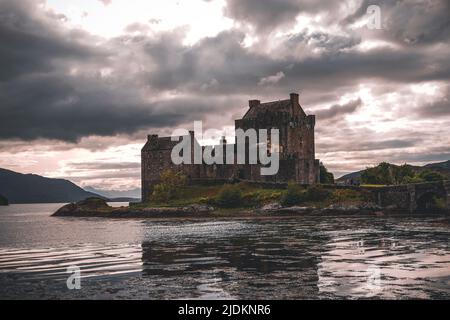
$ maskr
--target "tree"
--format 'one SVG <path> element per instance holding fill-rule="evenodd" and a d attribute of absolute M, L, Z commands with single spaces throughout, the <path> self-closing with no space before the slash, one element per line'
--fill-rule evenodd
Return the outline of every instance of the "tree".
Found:
<path fill-rule="evenodd" d="M 368 168 L 362 173 L 361 178 L 362 183 L 369 184 L 394 185 L 406 183 L 415 177 L 415 173 L 412 166 L 406 164 L 399 166 L 393 165 L 386 162 L 383 162 L 378 165 L 379 166 Z"/>
<path fill-rule="evenodd" d="M 427 182 L 438 181 L 445 180 L 445 177 L 440 173 L 436 171 L 428 169 L 427 169 L 423 171 L 419 174 L 419 176 L 420 178 Z"/>
<path fill-rule="evenodd" d="M 334 184 L 334 177 L 333 173 L 329 172 L 328 172 L 327 168 L 322 164 L 324 163 L 320 163 L 320 183 L 323 184 Z"/>
<path fill-rule="evenodd" d="M 394 183 L 397 184 L 402 184 L 409 180 L 414 178 L 415 177 L 415 173 L 412 167 L 406 163 L 398 167 L 393 167 L 394 179 Z"/>
<path fill-rule="evenodd" d="M 291 180 L 288 184 L 287 188 L 283 193 L 281 199 L 281 204 L 284 206 L 290 206 L 298 204 L 304 201 L 303 193 L 302 190 L 299 185 L 292 181 Z"/>
<path fill-rule="evenodd" d="M 169 169 L 163 172 L 160 177 L 161 181 L 159 184 L 155 185 L 151 198 L 157 202 L 165 202 L 173 199 L 179 196 L 180 191 L 182 187 L 186 185 L 187 179 L 183 173 L 179 172 L 174 172 Z"/>
<path fill-rule="evenodd" d="M 242 201 L 242 192 L 238 186 L 234 185 L 225 185 L 220 191 L 219 193 L 216 201 L 219 206 L 227 208 L 231 208 L 238 207 L 241 205 Z"/>

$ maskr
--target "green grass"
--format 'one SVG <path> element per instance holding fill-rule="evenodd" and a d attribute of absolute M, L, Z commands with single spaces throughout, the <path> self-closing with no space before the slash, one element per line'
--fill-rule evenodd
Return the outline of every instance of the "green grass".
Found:
<path fill-rule="evenodd" d="M 216 208 L 218 207 L 215 201 L 218 197 L 224 185 L 223 184 L 205 186 L 199 185 L 189 185 L 182 188 L 178 198 L 163 203 L 152 201 L 148 203 L 141 203 L 132 206 L 138 208 L 153 207 L 180 207 L 193 204 L 209 204 Z M 241 190 L 242 196 L 241 205 L 237 208 L 227 208 L 218 209 L 218 213 L 230 214 L 230 212 L 260 207 L 266 204 L 276 202 L 280 203 L 284 194 L 287 189 L 264 188 L 246 183 L 239 183 L 234 186 Z M 368 201 L 368 196 L 367 191 L 361 190 L 349 190 L 335 189 L 330 192 L 329 196 L 319 201 L 306 201 L 295 204 L 302 206 L 313 206 L 317 208 L 323 208 L 335 203 L 344 204 L 356 204 Z M 299 187 L 302 192 L 306 192 L 307 188 Z"/>

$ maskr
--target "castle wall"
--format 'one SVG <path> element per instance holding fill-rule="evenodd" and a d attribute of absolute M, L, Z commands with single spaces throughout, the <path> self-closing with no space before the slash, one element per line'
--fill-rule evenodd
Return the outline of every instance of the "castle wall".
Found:
<path fill-rule="evenodd" d="M 235 128 L 244 130 L 253 129 L 267 129 L 270 136 L 270 129 L 275 128 L 279 129 L 280 137 L 279 145 L 280 157 L 279 170 L 277 174 L 270 176 L 261 175 L 261 164 L 216 164 L 212 165 L 200 164 L 190 164 L 174 165 L 171 160 L 171 149 L 179 142 L 172 142 L 169 137 L 161 138 L 155 135 L 150 135 L 141 155 L 142 169 L 142 201 L 148 201 L 152 191 L 152 187 L 159 182 L 161 172 L 170 169 L 176 172 L 184 172 L 189 180 L 202 179 L 222 179 L 226 180 L 235 179 L 279 183 L 293 180 L 301 184 L 314 184 L 319 182 L 319 160 L 315 159 L 315 143 L 314 138 L 315 116 L 305 114 L 298 102 L 298 95 L 291 94 L 290 101 L 274 102 L 275 104 L 280 103 L 277 107 L 289 105 L 289 109 L 275 112 L 264 111 L 235 121 Z M 251 99 L 249 112 L 259 107 L 260 101 Z M 194 144 L 197 142 L 191 132 L 192 143 L 191 148 L 191 155 L 193 160 Z M 247 142 L 246 149 L 250 147 Z"/>

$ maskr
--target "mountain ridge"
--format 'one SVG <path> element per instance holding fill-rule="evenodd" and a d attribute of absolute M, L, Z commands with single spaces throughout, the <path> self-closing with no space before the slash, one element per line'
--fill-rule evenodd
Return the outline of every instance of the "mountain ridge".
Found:
<path fill-rule="evenodd" d="M 0 168 L 0 193 L 9 200 L 9 204 L 22 203 L 51 203 L 76 202 L 91 197 L 95 197 L 106 198 L 96 194 L 85 190 L 68 180 L 55 178 L 49 178 L 34 174 L 23 174 L 11 170 Z"/>

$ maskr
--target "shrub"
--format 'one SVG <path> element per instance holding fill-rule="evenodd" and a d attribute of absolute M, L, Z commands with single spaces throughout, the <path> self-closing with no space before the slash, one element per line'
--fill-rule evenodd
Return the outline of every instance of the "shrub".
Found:
<path fill-rule="evenodd" d="M 215 205 L 216 203 L 214 198 L 208 197 L 201 197 L 198 201 L 200 204 Z"/>
<path fill-rule="evenodd" d="M 297 184 L 293 182 L 289 182 L 286 190 L 282 195 L 281 200 L 281 204 L 284 206 L 290 206 L 298 204 L 304 201 L 303 193 L 301 189 Z"/>
<path fill-rule="evenodd" d="M 323 201 L 327 199 L 331 194 L 331 192 L 330 191 L 325 189 L 321 186 L 317 185 L 313 185 L 308 188 L 305 193 L 304 197 L 305 201 L 312 201 L 310 202 L 319 201 Z"/>
<path fill-rule="evenodd" d="M 334 176 L 332 173 L 328 172 L 327 168 L 325 167 L 323 163 L 320 163 L 320 183 L 323 184 L 334 184 Z"/>
<path fill-rule="evenodd" d="M 442 174 L 438 172 L 433 170 L 427 169 L 420 173 L 419 176 L 422 179 L 427 182 L 438 181 L 445 180 L 445 178 Z"/>
<path fill-rule="evenodd" d="M 180 191 L 182 187 L 186 185 L 186 176 L 180 172 L 175 173 L 171 169 L 164 171 L 161 175 L 161 183 L 155 185 L 152 195 L 152 200 L 159 202 L 166 202 L 170 200 L 174 199 L 179 196 Z"/>
<path fill-rule="evenodd" d="M 437 209 L 447 209 L 447 203 L 445 198 L 441 197 L 434 196 L 432 200 L 433 202 L 433 206 Z"/>
<path fill-rule="evenodd" d="M 421 183 L 425 181 L 420 177 L 417 175 L 410 177 L 405 177 L 407 178 L 403 179 L 403 183 L 408 184 Z"/>
<path fill-rule="evenodd" d="M 216 204 L 221 207 L 227 208 L 231 208 L 238 207 L 242 204 L 242 193 L 239 187 L 235 185 L 225 185 L 220 191 L 218 195 L 216 200 Z"/>

